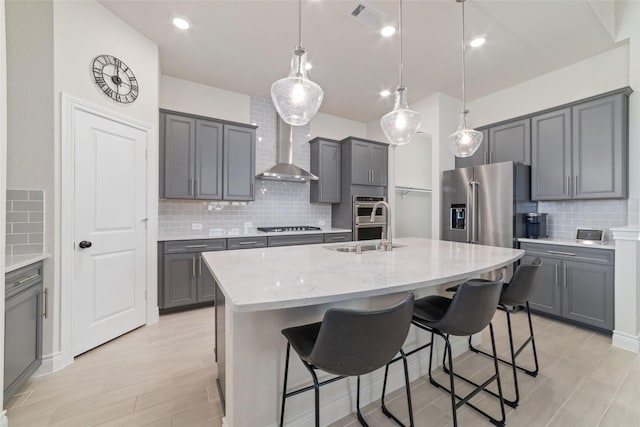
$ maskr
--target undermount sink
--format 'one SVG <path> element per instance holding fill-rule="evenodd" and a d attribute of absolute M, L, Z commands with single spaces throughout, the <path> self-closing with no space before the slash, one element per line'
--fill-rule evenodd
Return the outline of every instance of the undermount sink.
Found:
<path fill-rule="evenodd" d="M 340 252 L 349 252 L 354 253 L 358 252 L 358 245 L 361 252 L 369 251 L 382 250 L 378 244 L 349 244 L 351 245 L 335 246 L 326 246 L 323 248 Z M 391 248 L 398 248 L 406 246 L 406 245 L 397 244 L 393 244 Z"/>

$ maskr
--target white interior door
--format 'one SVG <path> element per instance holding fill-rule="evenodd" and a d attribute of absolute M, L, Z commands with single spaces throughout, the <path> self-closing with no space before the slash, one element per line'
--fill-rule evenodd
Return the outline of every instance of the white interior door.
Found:
<path fill-rule="evenodd" d="M 144 324 L 146 317 L 146 305 L 145 301 L 146 279 L 145 265 L 146 261 L 146 154 L 147 132 L 118 121 L 78 110 L 74 116 L 75 199 L 74 217 L 75 221 L 72 297 L 73 351 L 75 356 L 125 333 Z"/>

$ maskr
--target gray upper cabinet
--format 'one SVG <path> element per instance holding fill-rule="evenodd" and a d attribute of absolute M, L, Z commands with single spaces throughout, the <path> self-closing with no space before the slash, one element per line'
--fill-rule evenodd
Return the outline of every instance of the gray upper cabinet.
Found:
<path fill-rule="evenodd" d="M 255 177 L 255 127 L 247 125 L 234 124 L 202 117 L 161 111 L 160 116 L 160 197 L 165 198 L 214 200 L 254 200 L 253 185 Z"/>
<path fill-rule="evenodd" d="M 195 119 L 177 115 L 166 114 L 164 118 L 164 131 L 161 140 L 161 149 L 164 159 L 161 169 L 164 173 L 161 177 L 164 189 L 164 198 L 194 198 L 194 186 L 195 138 L 196 128 Z"/>
<path fill-rule="evenodd" d="M 255 129 L 240 126 L 224 124 L 224 189 L 223 198 L 229 200 L 254 200 L 255 158 Z"/>
<path fill-rule="evenodd" d="M 310 140 L 310 172 L 319 177 L 319 181 L 311 181 L 310 186 L 310 202 L 340 203 L 340 194 L 341 175 L 340 167 L 341 161 L 341 154 L 340 143 L 337 141 L 318 137 Z"/>
<path fill-rule="evenodd" d="M 473 156 L 466 158 L 456 158 L 455 162 L 456 168 L 467 167 L 471 167 L 491 163 L 498 163 L 508 161 L 522 162 L 528 165 L 531 165 L 531 120 L 528 118 L 515 120 L 485 128 L 480 130 L 483 134 L 483 141 L 481 145 Z"/>
<path fill-rule="evenodd" d="M 580 199 L 622 198 L 627 197 L 627 145 L 626 124 L 627 120 L 626 101 L 626 95 L 622 93 L 597 99 L 574 106 L 572 110 L 573 126 L 573 199 Z"/>
<path fill-rule="evenodd" d="M 223 145 L 223 124 L 211 121 L 196 120 L 195 159 L 195 198 L 199 199 L 218 200 L 222 199 L 222 187 L 223 179 L 222 175 Z"/>
<path fill-rule="evenodd" d="M 628 177 L 627 162 L 627 97 L 629 92 L 626 88 L 596 98 L 532 117 L 532 199 L 537 200 L 601 199 L 626 198 Z"/>
<path fill-rule="evenodd" d="M 547 200 L 552 199 L 557 200 L 571 198 L 570 178 L 572 174 L 571 169 L 572 160 L 571 155 L 571 108 L 567 108 L 532 117 L 532 149 L 531 194 L 533 200 Z"/>
<path fill-rule="evenodd" d="M 522 162 L 528 165 L 531 165 L 530 155 L 531 145 L 530 118 L 513 121 L 499 126 L 494 126 L 489 128 L 489 144 L 488 163 L 498 163 L 508 161 Z"/>
<path fill-rule="evenodd" d="M 348 172 L 342 176 L 351 179 L 351 184 L 360 185 L 386 186 L 388 181 L 388 144 L 351 137 L 349 137 L 341 141 L 342 149 L 343 172 Z"/>

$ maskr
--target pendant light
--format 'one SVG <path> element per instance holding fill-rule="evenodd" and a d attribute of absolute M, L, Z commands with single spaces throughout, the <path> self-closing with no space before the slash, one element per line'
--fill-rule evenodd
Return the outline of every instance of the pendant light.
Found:
<path fill-rule="evenodd" d="M 382 117 L 380 121 L 381 128 L 389 142 L 394 146 L 407 144 L 413 137 L 421 124 L 421 117 L 419 113 L 410 109 L 407 102 L 407 89 L 403 84 L 403 47 L 402 38 L 403 34 L 402 27 L 402 0 L 399 0 L 399 26 L 400 50 L 400 68 L 399 66 L 400 83 L 395 92 L 395 101 L 393 110 Z"/>
<path fill-rule="evenodd" d="M 284 122 L 294 126 L 302 126 L 307 124 L 318 111 L 323 99 L 323 92 L 320 86 L 308 78 L 307 73 L 307 62 L 306 51 L 301 42 L 301 27 L 302 23 L 301 4 L 301 0 L 299 0 L 299 34 L 298 44 L 294 50 L 291 65 L 291 69 L 288 77 L 283 78 L 273 83 L 271 87 L 271 95 L 274 106 Z"/>
<path fill-rule="evenodd" d="M 464 4 L 465 0 L 457 0 L 455 1 L 462 4 L 462 101 L 463 107 L 460 113 L 459 124 L 457 130 L 448 137 L 448 147 L 456 157 L 470 157 L 477 151 L 481 144 L 483 139 L 482 133 L 473 129 L 468 129 L 467 118 L 468 110 L 466 109 L 465 86 L 465 55 L 466 47 L 464 27 Z"/>

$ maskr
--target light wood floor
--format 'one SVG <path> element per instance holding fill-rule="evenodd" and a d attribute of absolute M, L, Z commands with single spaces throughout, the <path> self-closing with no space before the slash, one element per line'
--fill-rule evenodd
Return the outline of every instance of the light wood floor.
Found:
<path fill-rule="evenodd" d="M 213 309 L 207 308 L 162 317 L 158 324 L 141 328 L 77 358 L 74 364 L 55 374 L 30 380 L 21 392 L 7 405 L 10 427 L 28 426 L 221 426 L 221 409 L 215 385 L 216 370 L 213 361 Z M 507 408 L 507 426 L 640 426 L 640 360 L 636 354 L 610 347 L 610 337 L 536 316 L 534 320 L 541 371 L 536 379 L 520 373 L 521 405 L 515 410 Z M 432 386 L 424 378 L 411 383 L 416 426 L 451 426 L 450 401 L 448 395 Z M 490 374 L 492 367 L 490 359 L 467 353 L 454 360 L 455 370 L 479 380 Z M 364 413 L 371 427 L 393 426 L 379 410 L 377 401 L 365 408 Z M 387 398 L 389 408 L 403 419 L 407 418 L 405 394 L 398 390 Z M 460 426 L 491 425 L 469 408 L 460 408 L 458 421 Z M 504 313 L 497 313 L 494 320 L 499 349 L 504 355 L 507 348 Z M 497 415 L 496 400 L 483 393 L 473 399 L 479 406 Z M 506 394 L 513 393 L 511 372 L 504 366 L 501 370 Z M 526 315 L 520 313 L 514 316 L 514 327 L 521 337 L 525 330 Z M 358 426 L 354 415 L 335 423 L 331 427 Z M 435 378 L 446 382 L 446 377 L 439 368 Z M 469 389 L 462 383 L 455 383 L 462 393 Z M 523 354 L 522 363 L 531 362 L 530 356 Z M 489 343 L 488 332 L 482 342 Z"/>

